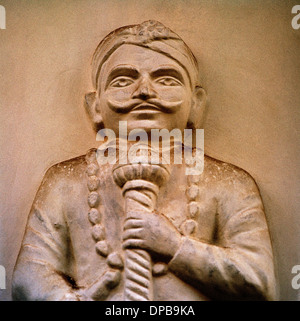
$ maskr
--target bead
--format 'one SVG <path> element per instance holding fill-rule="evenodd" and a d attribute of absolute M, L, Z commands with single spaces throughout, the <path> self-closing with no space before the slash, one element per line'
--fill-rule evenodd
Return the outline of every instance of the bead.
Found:
<path fill-rule="evenodd" d="M 159 276 L 163 275 L 167 273 L 168 268 L 167 264 L 163 263 L 156 263 L 155 265 L 154 263 L 152 270 L 152 274 L 155 276 Z"/>
<path fill-rule="evenodd" d="M 101 214 L 97 209 L 93 208 L 89 211 L 88 216 L 89 220 L 93 225 L 98 224 L 101 222 Z"/>
<path fill-rule="evenodd" d="M 91 176 L 96 175 L 99 169 L 99 166 L 94 163 L 92 163 L 87 166 L 87 170 L 86 171 L 88 176 Z"/>
<path fill-rule="evenodd" d="M 98 189 L 99 185 L 99 179 L 98 177 L 93 175 L 88 178 L 88 183 L 87 183 L 89 191 L 96 191 Z"/>
<path fill-rule="evenodd" d="M 96 192 L 91 192 L 88 197 L 88 203 L 90 207 L 96 207 L 98 206 L 100 201 L 100 197 L 98 193 Z"/>
<path fill-rule="evenodd" d="M 120 254 L 116 252 L 114 252 L 110 254 L 107 259 L 107 263 L 110 267 L 122 270 L 124 266 L 123 261 L 123 260 Z"/>
<path fill-rule="evenodd" d="M 195 231 L 197 224 L 194 220 L 188 220 L 186 221 L 182 224 L 181 229 L 182 233 L 186 236 L 192 235 Z"/>
<path fill-rule="evenodd" d="M 195 218 L 199 213 L 199 207 L 198 203 L 193 201 L 194 202 L 190 202 L 188 205 L 189 215 L 190 213 L 191 218 Z"/>
<path fill-rule="evenodd" d="M 200 179 L 200 175 L 189 175 L 188 178 L 189 183 L 191 184 L 195 184 L 199 183 Z"/>
<path fill-rule="evenodd" d="M 95 248 L 96 246 L 96 249 L 97 253 L 101 255 L 102 256 L 106 257 L 108 254 L 108 245 L 106 241 L 99 241 L 98 243 L 97 241 Z"/>
<path fill-rule="evenodd" d="M 195 200 L 198 195 L 199 191 L 199 190 L 198 186 L 194 185 L 192 185 L 188 188 L 187 193 L 187 194 L 190 200 Z"/>
<path fill-rule="evenodd" d="M 96 225 L 94 225 L 92 229 L 92 235 L 95 241 L 100 241 L 104 239 L 105 237 L 105 232 L 103 226 L 102 226 L 98 224 Z"/>

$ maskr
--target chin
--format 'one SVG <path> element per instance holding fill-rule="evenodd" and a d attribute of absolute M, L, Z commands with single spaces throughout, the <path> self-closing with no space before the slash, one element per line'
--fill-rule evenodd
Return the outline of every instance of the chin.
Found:
<path fill-rule="evenodd" d="M 169 128 L 169 124 L 163 121 L 155 120 L 157 121 L 146 119 L 148 120 L 142 120 L 128 121 L 127 125 L 128 131 L 128 133 L 132 130 L 140 129 L 145 131 L 148 133 L 150 133 L 152 129 L 159 129 L 157 130 L 165 129 L 172 130 L 172 128 Z"/>
<path fill-rule="evenodd" d="M 167 129 L 170 131 L 175 127 L 171 126 L 174 125 L 170 118 L 170 114 L 166 114 L 159 112 L 155 113 L 140 113 L 132 115 L 125 120 L 127 120 L 127 124 L 128 132 L 129 132 L 134 129 L 142 129 L 147 132 L 151 132 L 151 129 Z"/>

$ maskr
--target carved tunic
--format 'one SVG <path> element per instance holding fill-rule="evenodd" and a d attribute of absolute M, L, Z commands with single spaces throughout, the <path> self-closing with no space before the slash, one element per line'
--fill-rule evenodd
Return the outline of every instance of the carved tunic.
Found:
<path fill-rule="evenodd" d="M 232 165 L 205 156 L 204 171 L 200 176 L 186 176 L 182 165 L 173 165 L 170 179 L 158 196 L 157 211 L 164 214 L 182 234 L 181 246 L 170 262 L 159 262 L 159 258 L 153 258 L 153 278 L 154 300 L 205 300 L 222 299 L 245 300 L 254 299 L 273 300 L 275 295 L 273 258 L 270 238 L 260 195 L 254 180 L 244 171 Z M 124 218 L 124 200 L 112 177 L 112 165 L 102 165 L 98 170 L 90 165 L 87 157 L 83 156 L 55 165 L 48 170 L 36 196 L 28 221 L 24 238 L 13 277 L 13 297 L 17 300 L 81 300 L 76 294 L 79 290 L 90 286 L 106 272 L 114 268 L 109 260 L 113 256 L 123 257 L 122 242 L 122 230 Z M 102 298 L 108 300 L 122 300 L 124 281 L 122 276 L 120 283 Z M 119 267 L 122 271 L 121 261 Z"/>

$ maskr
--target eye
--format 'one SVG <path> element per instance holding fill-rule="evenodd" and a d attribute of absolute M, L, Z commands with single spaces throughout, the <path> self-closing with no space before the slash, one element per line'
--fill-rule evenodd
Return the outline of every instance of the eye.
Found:
<path fill-rule="evenodd" d="M 157 82 L 158 83 L 165 86 L 182 86 L 182 83 L 178 80 L 172 77 L 162 77 L 158 79 Z"/>
<path fill-rule="evenodd" d="M 110 83 L 110 87 L 125 87 L 130 85 L 134 82 L 133 81 L 131 78 L 127 77 L 119 77 L 115 79 Z"/>

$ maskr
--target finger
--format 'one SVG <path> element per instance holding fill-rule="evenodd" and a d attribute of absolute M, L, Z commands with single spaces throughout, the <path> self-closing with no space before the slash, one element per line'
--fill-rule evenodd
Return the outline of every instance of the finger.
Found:
<path fill-rule="evenodd" d="M 127 219 L 124 224 L 123 229 L 124 227 L 124 230 L 132 228 L 139 228 L 143 226 L 143 222 L 142 220 L 132 219 Z"/>
<path fill-rule="evenodd" d="M 146 214 L 147 216 L 147 212 L 135 211 L 137 212 L 133 211 L 129 211 L 131 212 L 126 213 L 126 217 L 127 221 L 129 219 L 143 219 Z"/>
<path fill-rule="evenodd" d="M 124 241 L 128 239 L 141 239 L 143 234 L 143 228 L 137 228 L 133 229 L 130 229 L 126 230 L 123 234 L 123 241 Z"/>
<path fill-rule="evenodd" d="M 144 240 L 138 239 L 129 239 L 125 241 L 124 241 L 122 246 L 123 246 L 124 249 L 135 249 L 133 248 L 145 249 L 145 244 Z"/>
<path fill-rule="evenodd" d="M 119 284 L 121 278 L 121 274 L 119 270 L 110 270 L 105 273 L 103 282 L 105 286 L 109 289 L 113 289 L 117 284 Z"/>
<path fill-rule="evenodd" d="M 93 300 L 105 300 L 106 298 L 109 294 L 111 289 L 112 289 L 118 285 L 121 279 L 121 275 L 120 271 L 116 270 L 109 270 L 97 281 L 90 287 L 88 291 L 89 291 L 90 295 Z"/>

